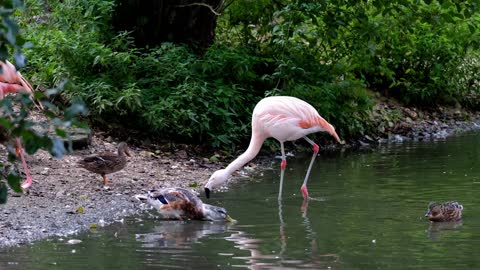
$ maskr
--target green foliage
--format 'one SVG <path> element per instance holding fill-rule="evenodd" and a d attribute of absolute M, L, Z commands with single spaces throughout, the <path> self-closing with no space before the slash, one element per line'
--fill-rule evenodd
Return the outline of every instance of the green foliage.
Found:
<path fill-rule="evenodd" d="M 469 50 L 478 48 L 480 40 L 480 33 L 477 26 L 480 19 L 478 12 L 474 14 L 475 6 L 468 2 L 457 4 L 447 1 L 442 2 L 434 1 L 406 1 L 402 3 L 389 3 L 382 6 L 365 5 L 365 16 L 354 19 L 349 23 L 349 28 L 356 31 L 344 31 L 342 39 L 354 41 L 347 47 L 353 52 L 350 59 L 354 65 L 354 72 L 363 76 L 371 87 L 381 90 L 385 89 L 407 103 L 431 106 L 440 103 L 450 103 L 459 102 L 466 105 L 468 101 L 464 99 L 466 88 L 452 83 L 451 76 L 461 72 L 459 69 Z"/>
<path fill-rule="evenodd" d="M 69 80 L 64 95 L 67 99 L 80 95 L 92 109 L 93 118 L 101 118 L 107 121 L 118 121 L 128 126 L 142 129 L 159 138 L 196 143 L 208 143 L 213 146 L 232 147 L 249 137 L 250 114 L 256 102 L 266 95 L 294 95 L 312 103 L 326 119 L 334 125 L 341 136 L 358 136 L 372 129 L 369 114 L 373 103 L 371 97 L 365 92 L 366 87 L 393 95 L 407 103 L 429 106 L 439 103 L 458 103 L 478 109 L 479 85 L 476 75 L 478 71 L 479 15 L 477 7 L 473 1 L 376 1 L 251 1 L 243 0 L 230 2 L 217 20 L 216 43 L 200 57 L 181 45 L 165 43 L 155 48 L 135 49 L 129 33 L 112 33 L 110 23 L 114 0 L 54 1 L 27 0 L 28 10 L 20 18 L 28 39 L 34 46 L 27 50 L 30 71 L 36 84 L 48 88 L 68 76 Z"/>
<path fill-rule="evenodd" d="M 372 131 L 374 127 L 365 122 L 369 115 L 369 110 L 373 105 L 371 98 L 365 91 L 364 85 L 360 81 L 348 80 L 332 83 L 326 83 L 322 85 L 315 86 L 298 84 L 290 91 L 285 92 L 285 94 L 295 96 L 307 101 L 316 108 L 322 116 L 336 127 L 341 127 L 344 135 L 348 137 L 366 133 L 368 131 Z"/>
<path fill-rule="evenodd" d="M 13 162 L 18 159 L 13 148 L 14 139 L 17 138 L 21 139 L 25 151 L 29 154 L 33 154 L 40 149 L 48 150 L 51 155 L 57 158 L 61 158 L 67 151 L 63 142 L 69 138 L 69 134 L 64 130 L 73 126 L 86 127 L 76 119 L 77 114 L 86 114 L 86 108 L 81 102 L 75 102 L 62 112 L 54 105 L 47 100 L 52 95 L 58 94 L 59 89 L 52 89 L 46 92 L 47 97 L 40 93 L 35 94 L 37 100 L 42 100 L 41 103 L 44 108 L 40 114 L 43 114 L 46 120 L 41 122 L 32 120 L 31 115 L 35 107 L 34 103 L 28 94 L 23 94 L 9 95 L 0 101 L 0 121 L 2 129 L 2 135 L 6 139 L 1 143 L 8 147 L 9 154 L 9 160 Z M 1 190 L 7 188 L 3 181 L 6 180 L 11 189 L 16 192 L 22 192 L 20 185 L 20 177 L 17 170 L 9 167 L 4 164 L 0 164 L 3 169 L 0 174 L 3 179 L 0 182 L 0 195 L 7 195 Z M 56 130 L 56 137 L 48 132 L 51 130 Z M 6 201 L 6 197 L 0 197 L 0 201 Z"/>
<path fill-rule="evenodd" d="M 0 60 L 3 61 L 8 58 L 10 53 L 9 48 L 13 50 L 13 55 L 18 66 L 24 66 L 24 57 L 22 53 L 21 54 L 21 49 L 25 42 L 19 34 L 19 28 L 15 21 L 11 17 L 17 8 L 18 9 L 23 8 L 23 2 L 18 0 L 3 0 L 0 5 L 0 17 L 1 21 L 0 26 Z"/>
<path fill-rule="evenodd" d="M 80 103 L 73 103 L 72 106 L 66 109 L 64 114 L 54 105 L 48 101 L 49 97 L 58 93 L 58 89 L 46 90 L 46 94 L 36 93 L 34 99 L 40 102 L 45 109 L 41 112 L 47 121 L 43 122 L 33 121 L 30 116 L 36 105 L 28 93 L 12 95 L 8 95 L 0 100 L 0 131 L 1 143 L 5 145 L 9 152 L 9 161 L 13 162 L 17 160 L 13 146 L 14 141 L 18 138 L 22 141 L 25 151 L 30 154 L 34 154 L 38 149 L 44 149 L 50 152 L 54 156 L 60 158 L 66 151 L 64 144 L 63 139 L 67 139 L 69 135 L 64 129 L 73 125 L 82 126 L 75 118 L 77 114 L 86 112 L 85 107 Z M 23 7 L 23 1 L 3 1 L 0 5 L 0 15 L 2 20 L 0 24 L 0 60 L 5 61 L 12 52 L 16 65 L 22 67 L 24 64 L 25 57 L 22 52 L 24 41 L 20 34 L 19 27 L 11 17 L 16 10 Z M 0 163 L 0 203 L 6 203 L 8 192 L 7 184 L 14 192 L 23 192 L 20 185 L 21 179 L 18 171 L 5 163 Z M 48 130 L 56 130 L 57 136 L 52 136 L 48 134 Z"/>

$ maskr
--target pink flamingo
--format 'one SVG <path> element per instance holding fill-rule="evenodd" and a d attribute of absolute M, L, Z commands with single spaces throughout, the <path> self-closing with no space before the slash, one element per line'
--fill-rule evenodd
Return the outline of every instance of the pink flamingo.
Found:
<path fill-rule="evenodd" d="M 26 79 L 23 78 L 23 77 L 9 61 L 4 62 L 0 61 L 0 66 L 1 70 L 0 77 L 0 99 L 3 99 L 4 95 L 10 93 L 16 93 L 24 91 L 28 93 L 33 97 L 33 89 Z M 26 189 L 30 187 L 32 183 L 32 178 L 29 170 L 27 166 L 23 152 L 23 148 L 21 142 L 19 138 L 15 138 L 15 142 L 16 146 L 15 148 L 17 156 L 21 155 L 20 156 L 23 168 L 26 175 L 26 181 L 21 184 L 22 189 Z M 40 104 L 39 108 L 43 108 Z"/>
<path fill-rule="evenodd" d="M 258 154 L 264 141 L 268 138 L 272 137 L 280 142 L 282 158 L 281 165 L 281 175 L 278 200 L 281 199 L 284 172 L 287 164 L 284 146 L 284 141 L 293 141 L 303 137 L 313 148 L 313 155 L 301 188 L 304 199 L 308 199 L 307 181 L 316 156 L 319 151 L 319 146 L 307 137 L 308 134 L 324 131 L 332 135 L 339 143 L 343 143 L 335 131 L 334 127 L 319 115 L 313 106 L 302 100 L 294 97 L 284 96 L 274 96 L 265 98 L 258 102 L 254 109 L 252 116 L 252 131 L 251 140 L 248 149 L 224 169 L 220 169 L 213 173 L 204 188 L 208 199 L 211 189 L 224 183 L 234 171 L 238 170 Z"/>

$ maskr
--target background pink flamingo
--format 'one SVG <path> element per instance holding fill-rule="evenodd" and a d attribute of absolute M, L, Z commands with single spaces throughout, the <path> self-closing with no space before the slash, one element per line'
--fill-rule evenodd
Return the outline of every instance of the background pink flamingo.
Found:
<path fill-rule="evenodd" d="M 13 64 L 8 61 L 4 62 L 0 61 L 0 99 L 3 99 L 4 95 L 10 93 L 26 92 L 33 96 L 33 89 L 26 79 L 17 71 Z M 21 184 L 22 189 L 26 189 L 30 187 L 32 183 L 32 178 L 29 170 L 26 163 L 20 138 L 15 138 L 15 147 L 17 156 L 20 155 L 21 160 L 24 171 L 26 175 L 26 181 Z M 39 106 L 41 109 L 42 107 L 40 104 Z"/>

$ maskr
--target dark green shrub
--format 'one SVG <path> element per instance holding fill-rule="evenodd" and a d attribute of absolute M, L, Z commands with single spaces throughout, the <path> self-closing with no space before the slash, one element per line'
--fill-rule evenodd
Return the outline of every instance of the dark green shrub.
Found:
<path fill-rule="evenodd" d="M 368 115 L 372 107 L 371 98 L 365 92 L 365 87 L 391 94 L 405 102 L 427 106 L 457 102 L 473 108 L 478 107 L 478 63 L 469 59 L 469 54 L 478 59 L 479 24 L 480 16 L 470 0 L 459 3 L 451 1 L 312 1 L 233 1 L 218 19 L 217 42 L 200 57 L 181 45 L 165 43 L 151 49 L 136 49 L 129 34 L 111 32 L 110 21 L 114 0 L 52 1 L 28 0 L 28 13 L 20 18 L 26 29 L 27 40 L 34 46 L 26 51 L 29 61 L 29 69 L 35 84 L 46 88 L 68 77 L 66 99 L 81 96 L 91 108 L 93 118 L 115 121 L 146 131 L 157 138 L 230 147 L 249 138 L 250 115 L 255 103 L 266 95 L 293 95 L 305 99 L 317 108 L 322 115 L 334 125 L 342 136 L 358 136 L 370 130 Z"/>

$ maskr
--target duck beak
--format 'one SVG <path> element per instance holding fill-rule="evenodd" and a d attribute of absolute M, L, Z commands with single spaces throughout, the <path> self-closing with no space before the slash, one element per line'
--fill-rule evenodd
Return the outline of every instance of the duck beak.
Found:
<path fill-rule="evenodd" d="M 208 200 L 210 197 L 210 189 L 208 188 L 204 188 L 206 197 Z"/>
<path fill-rule="evenodd" d="M 225 221 L 231 223 L 236 223 L 237 221 L 229 216 L 228 214 L 225 218 Z"/>

